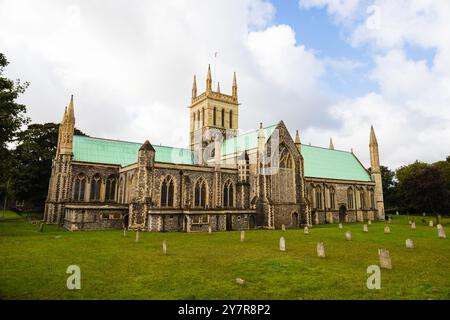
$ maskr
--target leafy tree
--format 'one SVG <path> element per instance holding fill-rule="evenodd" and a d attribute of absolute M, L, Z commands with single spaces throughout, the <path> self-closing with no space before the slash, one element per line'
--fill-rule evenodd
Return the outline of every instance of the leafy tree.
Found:
<path fill-rule="evenodd" d="M 443 176 L 446 185 L 447 191 L 449 191 L 450 193 L 450 157 L 449 155 L 445 161 L 439 161 L 432 164 L 432 166 L 440 171 Z"/>
<path fill-rule="evenodd" d="M 396 183 L 394 179 L 395 177 L 395 172 L 389 169 L 388 167 L 384 166 L 380 166 L 382 181 L 382 186 L 385 205 L 386 208 L 392 208 L 397 206 L 398 204 L 397 194 L 396 189 Z M 369 172 L 371 172 L 371 168 L 369 168 Z"/>
<path fill-rule="evenodd" d="M 4 77 L 4 69 L 9 63 L 4 55 L 0 52 L 0 178 L 0 193 L 3 199 L 8 188 L 7 187 L 11 178 L 11 169 L 15 166 L 9 145 L 15 138 L 18 131 L 23 125 L 27 124 L 29 120 L 26 116 L 26 106 L 18 103 L 16 101 L 20 94 L 24 93 L 24 92 L 28 86 L 28 82 L 22 83 L 18 80 L 14 81 Z"/>
<path fill-rule="evenodd" d="M 48 186 L 51 170 L 52 160 L 56 153 L 59 124 L 51 123 L 29 125 L 27 129 L 19 133 L 17 140 L 18 144 L 14 152 L 14 156 L 18 165 L 14 171 L 14 182 L 13 187 L 16 199 L 31 201 L 37 206 L 43 206 L 47 194 Z M 75 134 L 80 135 L 86 135 L 77 129 L 75 129 Z"/>

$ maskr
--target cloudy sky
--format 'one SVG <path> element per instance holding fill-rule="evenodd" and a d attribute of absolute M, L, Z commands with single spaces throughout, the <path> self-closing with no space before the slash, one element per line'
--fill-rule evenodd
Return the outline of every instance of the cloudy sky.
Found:
<path fill-rule="evenodd" d="M 193 74 L 197 75 L 199 91 L 204 89 L 207 65 L 212 64 L 214 82 L 220 81 L 222 92 L 231 92 L 232 73 L 236 70 L 239 90 L 241 132 L 256 128 L 261 120 L 266 126 L 284 120 L 293 135 L 298 128 L 303 142 L 327 147 L 329 137 L 333 137 L 335 148 L 346 150 L 352 148 L 364 164 L 369 165 L 368 141 L 370 125 L 374 125 L 379 142 L 382 163 L 394 168 L 417 159 L 430 162 L 442 159 L 450 154 L 450 0 L 246 0 L 100 1 L 0 0 L 0 49 L 10 62 L 6 75 L 31 82 L 30 87 L 20 100 L 26 104 L 33 122 L 59 122 L 72 92 L 75 97 L 77 127 L 91 136 L 137 141 L 149 140 L 154 144 L 188 146 L 188 114 Z"/>

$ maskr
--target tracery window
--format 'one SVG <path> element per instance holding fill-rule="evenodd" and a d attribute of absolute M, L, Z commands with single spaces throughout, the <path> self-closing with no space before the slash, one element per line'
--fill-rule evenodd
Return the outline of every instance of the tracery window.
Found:
<path fill-rule="evenodd" d="M 117 180 L 115 176 L 112 175 L 107 178 L 106 185 L 105 200 L 108 201 L 113 201 L 115 200 L 116 190 Z"/>
<path fill-rule="evenodd" d="M 99 174 L 95 174 L 92 178 L 91 181 L 90 200 L 99 201 L 100 199 L 100 192 L 102 180 L 100 175 Z"/>
<path fill-rule="evenodd" d="M 204 178 L 199 178 L 196 182 L 194 190 L 194 206 L 197 207 L 206 208 L 207 200 L 207 184 Z"/>
<path fill-rule="evenodd" d="M 163 181 L 161 187 L 161 197 L 160 202 L 162 207 L 173 207 L 174 205 L 174 184 L 173 180 L 171 176 L 167 176 Z"/>
<path fill-rule="evenodd" d="M 225 182 L 223 190 L 223 205 L 225 208 L 234 206 L 234 191 L 233 184 L 231 180 L 227 180 L 229 181 Z"/>
<path fill-rule="evenodd" d="M 84 174 L 80 174 L 76 177 L 75 181 L 74 190 L 74 200 L 77 201 L 84 201 L 85 192 L 86 180 L 86 176 L 85 178 Z"/>

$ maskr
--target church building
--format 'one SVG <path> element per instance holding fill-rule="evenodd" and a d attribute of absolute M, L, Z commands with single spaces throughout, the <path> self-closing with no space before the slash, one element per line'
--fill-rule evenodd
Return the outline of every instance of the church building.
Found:
<path fill-rule="evenodd" d="M 237 81 L 234 75 L 230 94 L 221 93 L 219 83 L 213 91 L 211 72 L 208 67 L 205 92 L 198 94 L 195 75 L 189 112 L 190 119 L 189 148 L 178 148 L 151 144 L 151 139 L 140 143 L 74 135 L 75 111 L 73 95 L 65 112 L 60 126 L 56 156 L 53 161 L 44 218 L 47 223 L 59 224 L 72 231 L 117 228 L 123 228 L 125 222 L 129 229 L 147 231 L 218 231 L 263 228 L 296 228 L 318 224 L 385 219 L 377 138 L 372 127 L 370 131 L 369 145 L 371 172 L 365 169 L 354 153 L 335 149 L 332 140 L 327 148 L 301 144 L 298 129 L 294 140 L 282 120 L 268 127 L 260 124 L 258 130 L 239 134 L 239 109 Z"/>

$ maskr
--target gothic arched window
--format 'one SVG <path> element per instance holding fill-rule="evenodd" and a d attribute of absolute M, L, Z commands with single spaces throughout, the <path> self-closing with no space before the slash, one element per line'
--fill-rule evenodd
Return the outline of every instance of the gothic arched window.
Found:
<path fill-rule="evenodd" d="M 207 194 L 206 189 L 207 191 L 206 183 L 205 179 L 201 178 L 199 179 L 198 179 L 195 185 L 194 192 L 194 205 L 195 207 L 199 207 L 206 208 L 207 200 Z"/>
<path fill-rule="evenodd" d="M 167 176 L 162 183 L 161 188 L 161 197 L 160 204 L 161 202 L 161 207 L 173 207 L 174 205 L 174 183 L 172 177 L 168 176 Z"/>
<path fill-rule="evenodd" d="M 76 178 L 75 180 L 74 191 L 74 200 L 77 201 L 84 201 L 85 189 L 86 182 L 86 178 L 83 174 L 79 174 Z"/>
<path fill-rule="evenodd" d="M 364 189 L 360 189 L 360 209 L 364 209 L 365 207 L 365 198 Z"/>
<path fill-rule="evenodd" d="M 330 203 L 330 208 L 333 209 L 335 208 L 335 190 L 334 188 L 330 188 L 329 192 L 330 200 L 329 205 Z"/>
<path fill-rule="evenodd" d="M 217 109 L 218 108 L 214 107 L 213 112 L 213 125 L 217 125 Z"/>
<path fill-rule="evenodd" d="M 233 128 L 233 113 L 234 112 L 230 111 L 229 116 L 229 128 Z"/>
<path fill-rule="evenodd" d="M 320 187 L 316 187 L 316 208 L 318 209 L 322 209 L 322 191 Z"/>
<path fill-rule="evenodd" d="M 112 175 L 108 177 L 106 183 L 106 189 L 105 200 L 108 201 L 113 201 L 115 200 L 116 190 L 117 178 Z"/>
<path fill-rule="evenodd" d="M 354 207 L 354 200 L 353 202 L 354 196 L 353 190 L 350 186 L 350 188 L 348 188 L 347 193 L 347 199 L 348 207 L 349 209 L 353 209 Z"/>
<path fill-rule="evenodd" d="M 225 111 L 226 110 L 222 109 L 221 114 L 222 127 L 225 127 Z"/>
<path fill-rule="evenodd" d="M 99 174 L 95 174 L 91 179 L 90 199 L 90 200 L 99 201 L 100 199 L 100 192 L 102 180 Z"/>
<path fill-rule="evenodd" d="M 234 192 L 233 183 L 229 180 L 226 182 L 225 182 L 223 190 L 223 207 L 234 207 Z"/>

